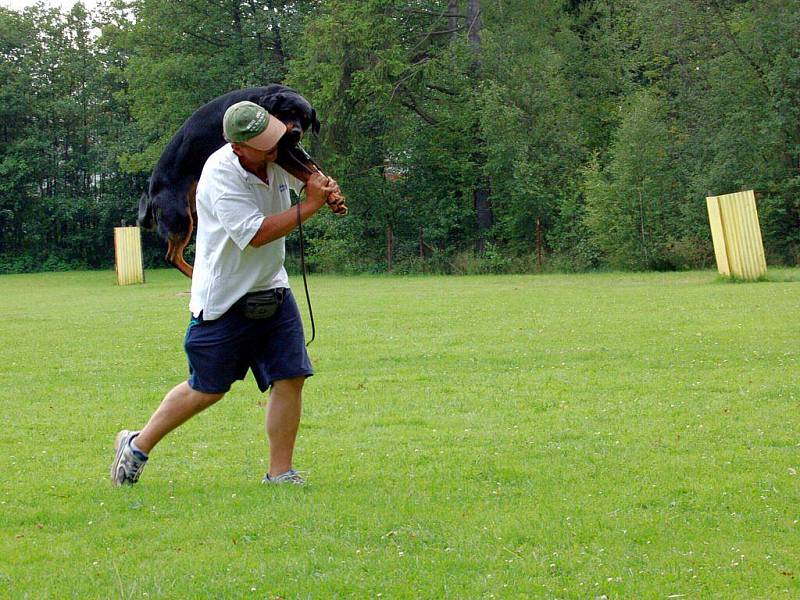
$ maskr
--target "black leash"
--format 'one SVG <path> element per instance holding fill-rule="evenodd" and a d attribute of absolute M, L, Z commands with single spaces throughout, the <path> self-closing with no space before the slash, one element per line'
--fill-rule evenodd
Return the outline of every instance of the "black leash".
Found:
<path fill-rule="evenodd" d="M 303 280 L 312 328 L 312 335 L 310 340 L 306 344 L 307 347 L 315 340 L 315 325 L 308 287 L 307 282 L 307 277 L 304 256 L 304 240 L 300 205 L 300 202 L 298 198 L 297 207 L 297 212 L 300 248 L 300 261 Z"/>

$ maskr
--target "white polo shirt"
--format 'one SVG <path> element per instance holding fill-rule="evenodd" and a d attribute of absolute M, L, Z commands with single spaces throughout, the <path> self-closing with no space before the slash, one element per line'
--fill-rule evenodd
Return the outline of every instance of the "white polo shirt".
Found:
<path fill-rule="evenodd" d="M 221 316 L 245 293 L 289 286 L 288 277 L 284 268 L 285 250 L 285 238 L 281 238 L 258 248 L 249 245 L 265 217 L 279 213 L 291 207 L 290 188 L 299 193 L 303 186 L 302 182 L 273 163 L 267 163 L 268 185 L 242 167 L 230 144 L 226 144 L 210 156 L 204 166 L 196 191 L 197 223 L 196 252 L 191 291 L 190 309 L 195 318 L 202 311 L 204 320 L 214 320 Z"/>

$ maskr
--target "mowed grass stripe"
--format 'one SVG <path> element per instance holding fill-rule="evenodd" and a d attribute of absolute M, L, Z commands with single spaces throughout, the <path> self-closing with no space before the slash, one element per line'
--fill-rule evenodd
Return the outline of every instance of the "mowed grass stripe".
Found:
<path fill-rule="evenodd" d="M 111 489 L 107 474 L 115 431 L 143 424 L 169 388 L 187 376 L 182 341 L 188 318 L 188 280 L 172 271 L 148 272 L 146 285 L 117 287 L 112 272 L 0 276 L 0 414 L 4 431 L 0 440 L 0 597 L 127 597 L 440 598 L 797 597 L 800 568 L 797 398 L 800 271 L 770 271 L 771 282 L 735 285 L 720 282 L 712 272 L 474 277 L 311 277 L 318 338 L 310 348 L 318 374 L 308 382 L 296 463 L 312 473 L 306 489 L 266 489 L 258 483 L 266 466 L 262 398 L 250 377 L 218 404 L 165 439 L 135 489 Z M 301 281 L 295 279 L 297 301 L 304 311 Z"/>

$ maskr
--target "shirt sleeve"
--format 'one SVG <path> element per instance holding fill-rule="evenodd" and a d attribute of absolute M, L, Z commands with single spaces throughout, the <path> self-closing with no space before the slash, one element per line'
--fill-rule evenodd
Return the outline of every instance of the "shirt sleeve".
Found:
<path fill-rule="evenodd" d="M 214 214 L 228 235 L 241 250 L 245 249 L 258 231 L 263 221 L 265 216 L 257 206 L 250 195 L 231 191 L 225 191 L 213 203 Z"/>

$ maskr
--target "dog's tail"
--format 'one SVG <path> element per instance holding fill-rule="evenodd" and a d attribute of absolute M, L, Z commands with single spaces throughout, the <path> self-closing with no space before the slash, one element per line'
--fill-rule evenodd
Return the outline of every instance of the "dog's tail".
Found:
<path fill-rule="evenodd" d="M 148 230 L 153 230 L 156 226 L 156 219 L 148 191 L 142 193 L 139 202 L 137 224 L 141 227 Z"/>

